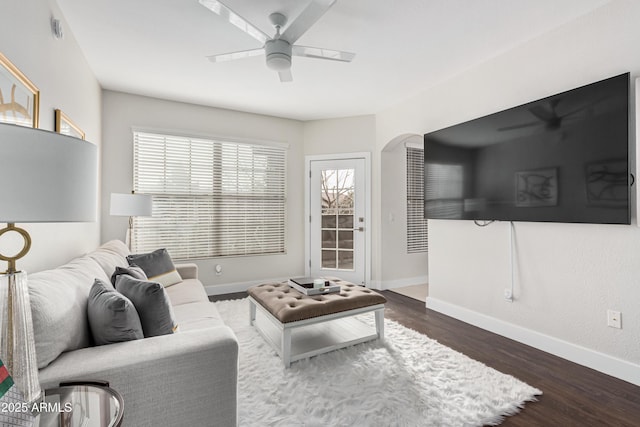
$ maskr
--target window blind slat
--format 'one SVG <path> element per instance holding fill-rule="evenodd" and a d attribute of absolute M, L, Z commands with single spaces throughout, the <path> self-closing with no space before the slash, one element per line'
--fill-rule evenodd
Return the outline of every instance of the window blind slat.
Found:
<path fill-rule="evenodd" d="M 134 191 L 153 195 L 153 217 L 136 217 L 133 222 L 132 245 L 135 252 L 146 252 L 165 246 L 174 258 L 179 259 L 285 253 L 286 148 L 228 141 L 181 137 L 147 132 L 134 131 Z"/>
<path fill-rule="evenodd" d="M 413 253 L 426 252 L 428 249 L 428 236 L 427 221 L 424 217 L 424 153 L 423 149 L 408 147 L 406 149 L 407 176 L 407 253 Z"/>

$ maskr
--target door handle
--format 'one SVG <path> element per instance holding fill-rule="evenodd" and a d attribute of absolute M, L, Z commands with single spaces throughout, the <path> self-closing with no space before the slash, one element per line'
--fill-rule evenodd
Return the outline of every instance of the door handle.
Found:
<path fill-rule="evenodd" d="M 359 227 L 357 228 L 353 228 L 353 231 L 357 231 L 362 232 L 364 231 L 364 227 Z"/>

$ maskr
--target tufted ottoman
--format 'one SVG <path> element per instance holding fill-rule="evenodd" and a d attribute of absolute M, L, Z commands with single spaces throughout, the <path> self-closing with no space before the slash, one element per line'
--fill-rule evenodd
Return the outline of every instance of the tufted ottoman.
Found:
<path fill-rule="evenodd" d="M 285 367 L 289 367 L 291 362 L 371 340 L 384 338 L 384 304 L 386 300 L 383 296 L 365 287 L 339 280 L 333 280 L 342 287 L 340 293 L 308 296 L 293 289 L 286 283 L 267 283 L 249 288 L 250 322 L 274 348 L 282 359 Z M 375 330 L 353 316 L 371 312 L 375 313 Z M 266 321 L 260 323 L 256 322 L 256 309 Z"/>

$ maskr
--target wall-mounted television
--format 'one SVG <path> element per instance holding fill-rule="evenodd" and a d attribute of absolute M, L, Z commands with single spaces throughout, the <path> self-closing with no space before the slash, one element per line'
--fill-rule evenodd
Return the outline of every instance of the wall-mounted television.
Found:
<path fill-rule="evenodd" d="M 629 123 L 629 72 L 529 103 L 429 133 L 424 135 L 425 183 L 424 211 L 426 219 L 451 219 L 622 224 L 630 223 Z"/>

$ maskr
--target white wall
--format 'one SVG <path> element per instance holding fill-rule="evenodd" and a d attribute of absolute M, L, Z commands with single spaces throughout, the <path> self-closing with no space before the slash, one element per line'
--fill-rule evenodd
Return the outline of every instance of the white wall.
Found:
<path fill-rule="evenodd" d="M 371 115 L 345 118 L 308 121 L 304 123 L 304 155 L 316 155 L 357 152 L 370 152 L 374 149 L 376 140 L 375 131 L 375 116 Z"/>
<path fill-rule="evenodd" d="M 430 221 L 429 269 L 430 295 L 427 304 L 437 309 L 635 383 L 640 385 L 640 260 L 640 230 L 636 225 L 624 226 L 519 223 L 515 225 L 515 248 L 516 277 L 515 302 L 509 303 L 503 297 L 503 290 L 510 282 L 508 223 L 496 223 L 483 229 L 464 221 Z M 405 133 L 423 133 L 461 122 L 628 71 L 634 80 L 640 73 L 640 57 L 637 53 L 640 42 L 640 1 L 619 0 L 560 28 L 436 85 L 396 107 L 377 115 L 377 140 L 378 150 L 395 137 Z M 606 309 L 622 311 L 623 330 L 613 329 L 606 326 Z M 635 99 L 631 111 L 635 118 Z"/>
<path fill-rule="evenodd" d="M 18 1 L 4 1 L 0 3 L 0 15 L 2 22 L 0 26 L 0 51 L 30 79 L 40 89 L 40 129 L 54 131 L 54 109 L 59 108 L 85 131 L 87 140 L 99 146 L 101 142 L 101 90 L 62 16 L 54 0 L 22 0 Z M 91 223 L 45 224 L 25 224 L 21 225 L 31 234 L 33 243 L 30 253 L 17 263 L 17 268 L 33 272 L 57 266 L 96 247 L 99 242 L 99 222 Z M 65 38 L 59 41 L 52 36 L 50 20 L 52 16 L 62 20 L 65 31 Z M 16 236 L 4 235 L 0 248 L 13 245 L 12 239 Z M 2 161 L 9 161 L 6 156 Z"/>
<path fill-rule="evenodd" d="M 195 261 L 199 266 L 200 277 L 210 293 L 223 293 L 239 289 L 266 279 L 283 279 L 304 273 L 304 227 L 303 223 L 304 201 L 303 177 L 304 173 L 303 140 L 303 122 L 228 110 L 213 108 L 109 91 L 103 91 L 103 135 L 102 240 L 124 239 L 128 221 L 126 217 L 110 217 L 109 212 L 109 197 L 112 192 L 127 193 L 132 190 L 132 127 L 155 130 L 177 131 L 182 133 L 289 143 L 287 155 L 286 254 L 249 257 L 224 257 Z M 222 265 L 222 275 L 215 275 L 215 264 Z"/>

